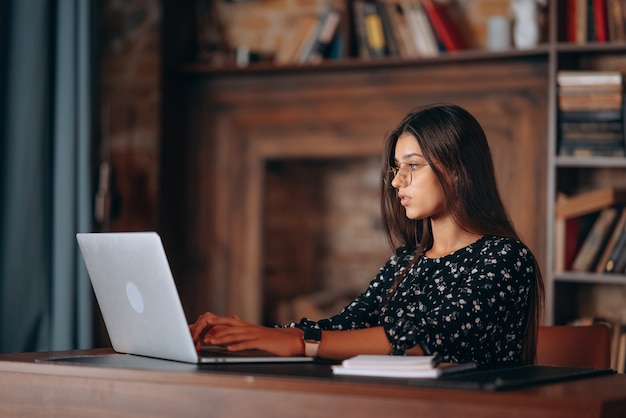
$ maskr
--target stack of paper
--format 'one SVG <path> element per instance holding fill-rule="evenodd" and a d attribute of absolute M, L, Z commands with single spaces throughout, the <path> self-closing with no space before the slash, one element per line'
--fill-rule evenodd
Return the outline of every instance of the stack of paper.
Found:
<path fill-rule="evenodd" d="M 472 369 L 476 367 L 475 363 L 434 363 L 434 356 L 401 356 L 379 355 L 359 355 L 343 361 L 341 365 L 332 366 L 333 373 L 337 375 L 369 376 L 380 377 L 415 378 L 435 378 L 447 373 Z"/>

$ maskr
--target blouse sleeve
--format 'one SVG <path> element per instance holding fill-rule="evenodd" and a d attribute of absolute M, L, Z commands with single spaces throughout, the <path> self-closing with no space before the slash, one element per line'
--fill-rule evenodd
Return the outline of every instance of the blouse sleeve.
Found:
<path fill-rule="evenodd" d="M 320 320 L 316 322 L 304 317 L 297 323 L 290 324 L 291 327 L 308 328 L 312 327 L 328 330 L 349 330 L 365 328 L 380 325 L 380 310 L 389 289 L 392 285 L 396 276 L 406 269 L 406 265 L 412 258 L 410 250 L 402 247 L 398 252 L 391 257 L 379 271 L 375 278 L 369 283 L 368 288 L 349 304 L 342 309 L 340 313 L 329 318 Z"/>
<path fill-rule="evenodd" d="M 529 295 L 535 272 L 531 253 L 522 245 L 509 240 L 505 245 L 491 249 L 479 257 L 470 265 L 453 266 L 450 271 L 451 275 L 456 271 L 462 279 L 456 281 L 444 277 L 419 298 L 412 298 L 407 290 L 403 315 L 387 315 L 382 322 L 392 346 L 392 354 L 403 354 L 407 348 L 420 344 L 427 354 L 439 355 L 444 361 L 475 361 L 479 363 L 506 361 L 519 355 L 526 322 Z M 496 355 L 502 358 L 490 358 Z"/>

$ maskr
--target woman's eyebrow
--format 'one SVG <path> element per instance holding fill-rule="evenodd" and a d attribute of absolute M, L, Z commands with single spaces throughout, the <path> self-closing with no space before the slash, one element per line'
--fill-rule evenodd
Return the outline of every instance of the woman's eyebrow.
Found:
<path fill-rule="evenodd" d="M 404 154 L 406 155 L 402 156 L 403 161 L 413 157 L 417 157 L 424 158 L 423 155 L 416 153 L 411 153 L 407 154 Z M 399 162 L 398 159 L 394 159 L 394 162 L 398 163 Z"/>

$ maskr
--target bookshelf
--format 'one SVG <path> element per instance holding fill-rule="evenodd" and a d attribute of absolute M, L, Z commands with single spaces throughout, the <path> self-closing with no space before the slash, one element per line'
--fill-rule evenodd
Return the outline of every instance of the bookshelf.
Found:
<path fill-rule="evenodd" d="M 227 283 L 239 276 L 256 275 L 255 269 L 242 271 L 233 259 L 250 257 L 256 263 L 260 254 L 236 247 L 245 241 L 251 249 L 259 236 L 241 231 L 241 223 L 255 223 L 254 211 L 259 205 L 244 195 L 243 203 L 252 203 L 244 211 L 230 202 L 239 198 L 217 180 L 227 173 L 233 175 L 233 184 L 244 189 L 253 187 L 255 174 L 241 173 L 241 165 L 224 163 L 219 169 L 209 169 L 216 157 L 199 157 L 207 153 L 236 156 L 239 150 L 246 149 L 247 155 L 276 155 L 278 151 L 309 156 L 326 152 L 306 143 L 306 135 L 296 129 L 294 113 L 303 102 L 311 101 L 306 111 L 317 112 L 315 121 L 305 118 L 304 122 L 332 127 L 338 123 L 346 124 L 342 133 L 348 137 L 358 132 L 366 139 L 352 151 L 329 139 L 323 143 L 343 157 L 352 154 L 376 154 L 379 138 L 367 138 L 357 119 L 371 119 L 367 125 L 374 131 L 380 130 L 380 124 L 396 120 L 406 107 L 424 101 L 454 101 L 468 107 L 489 125 L 488 137 L 495 138 L 496 165 L 514 164 L 527 178 L 505 171 L 501 188 L 516 224 L 540 261 L 546 286 L 546 324 L 561 324 L 584 314 L 588 289 L 606 286 L 626 286 L 626 275 L 555 271 L 555 204 L 557 195 L 565 190 L 572 192 L 596 181 L 603 185 L 621 182 L 620 176 L 626 178 L 626 159 L 613 157 L 578 157 L 558 155 L 558 102 L 557 75 L 560 70 L 597 69 L 626 71 L 626 43 L 599 42 L 571 43 L 566 39 L 565 0 L 548 1 L 546 19 L 547 34 L 535 48 L 521 50 L 511 49 L 493 52 L 477 45 L 451 53 L 444 52 L 432 57 L 411 57 L 387 56 L 381 59 L 360 60 L 353 52 L 338 60 L 326 60 L 318 64 L 289 63 L 278 66 L 267 60 L 241 67 L 234 64 L 216 66 L 194 60 L 196 23 L 193 2 L 164 2 L 163 24 L 164 106 L 163 144 L 161 208 L 162 230 L 166 244 L 170 242 L 173 269 L 189 283 L 181 283 L 182 295 L 191 311 L 215 305 L 215 311 L 226 310 L 238 286 L 259 290 L 255 282 L 234 285 L 212 282 L 211 277 L 224 277 Z M 244 141 L 255 136 L 256 130 L 265 132 L 298 135 L 302 148 L 297 149 L 267 140 L 266 148 L 256 148 Z M 516 136 L 522 146 L 514 155 L 507 147 L 507 136 Z M 200 185 L 181 188 L 179 183 L 190 184 L 199 181 Z M 340 123 L 336 118 L 342 111 L 345 115 Z M 365 101 L 376 99 L 369 108 Z M 252 310 L 248 319 L 257 320 Z M 211 248 L 217 238 L 218 248 Z M 260 113 L 259 106 L 269 109 Z M 199 189 L 204 197 L 197 197 Z"/>
<path fill-rule="evenodd" d="M 559 155 L 559 145 L 562 138 L 559 126 L 559 96 L 558 75 L 563 71 L 614 71 L 626 74 L 626 46 L 623 39 L 600 41 L 581 41 L 573 38 L 569 16 L 569 6 L 573 2 L 559 1 L 551 5 L 549 18 L 551 23 L 550 29 L 549 52 L 550 58 L 549 127 L 548 138 L 549 143 L 547 197 L 547 231 L 555 231 L 557 222 L 555 211 L 557 196 L 561 193 L 574 194 L 582 191 L 610 186 L 624 189 L 626 178 L 626 159 L 622 156 L 573 156 Z M 607 294 L 623 288 L 626 284 L 626 275 L 619 273 L 597 273 L 593 271 L 572 271 L 568 269 L 557 268 L 558 246 L 556 232 L 547 235 L 547 257 L 548 267 L 545 272 L 547 320 L 555 324 L 561 324 L 594 314 L 596 309 L 602 311 L 597 315 L 619 322 L 623 322 L 624 312 L 610 312 L 602 307 L 602 300 L 607 298 Z M 618 208 L 624 204 L 616 204 Z M 594 222 L 593 216 L 589 222 Z"/>

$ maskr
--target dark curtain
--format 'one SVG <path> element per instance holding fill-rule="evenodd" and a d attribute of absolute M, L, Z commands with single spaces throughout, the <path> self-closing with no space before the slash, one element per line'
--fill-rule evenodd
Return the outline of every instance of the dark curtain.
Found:
<path fill-rule="evenodd" d="M 91 346 L 91 313 L 92 291 L 76 246 L 75 233 L 91 230 L 91 163 L 93 75 L 92 32 L 92 5 L 88 0 L 1 0 L 0 8 L 0 352 L 14 352 L 85 348 Z"/>

